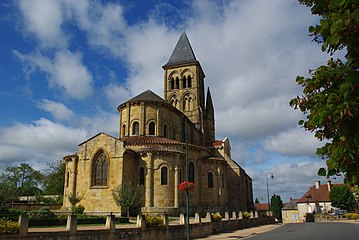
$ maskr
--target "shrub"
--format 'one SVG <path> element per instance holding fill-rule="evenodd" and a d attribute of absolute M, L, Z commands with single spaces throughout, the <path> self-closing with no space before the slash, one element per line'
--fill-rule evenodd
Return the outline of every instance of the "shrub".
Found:
<path fill-rule="evenodd" d="M 146 226 L 150 226 L 148 227 L 155 226 L 159 226 L 164 224 L 164 219 L 161 217 L 160 216 L 146 215 L 145 218 L 145 222 Z"/>
<path fill-rule="evenodd" d="M 85 207 L 82 205 L 77 205 L 79 206 L 75 206 L 73 212 L 75 214 L 83 215 L 82 214 L 84 213 Z"/>
<path fill-rule="evenodd" d="M 19 228 L 18 223 L 16 222 L 4 219 L 0 219 L 0 232 L 2 231 L 6 233 L 17 233 Z"/>
<path fill-rule="evenodd" d="M 222 216 L 218 213 L 212 213 L 211 216 L 212 221 L 214 222 L 218 222 L 222 220 Z"/>
<path fill-rule="evenodd" d="M 357 213 L 345 213 L 343 216 L 348 219 L 355 219 L 353 220 L 359 219 L 359 214 Z"/>
<path fill-rule="evenodd" d="M 243 212 L 243 218 L 246 219 L 250 218 L 251 214 L 248 212 Z"/>
<path fill-rule="evenodd" d="M 52 213 L 48 207 L 44 207 L 37 210 L 29 212 L 29 218 L 32 219 L 43 219 L 56 218 L 56 216 L 53 212 Z"/>

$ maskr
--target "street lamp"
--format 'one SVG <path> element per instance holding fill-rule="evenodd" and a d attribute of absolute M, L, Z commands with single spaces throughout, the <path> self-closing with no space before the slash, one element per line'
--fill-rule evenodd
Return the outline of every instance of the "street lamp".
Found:
<path fill-rule="evenodd" d="M 267 186 L 266 184 L 267 188 L 267 192 L 268 206 L 269 209 L 268 209 L 270 212 L 270 208 L 269 193 L 268 178 L 268 175 L 270 175 L 271 179 L 274 179 L 274 177 L 273 173 L 266 173 L 266 182 Z"/>

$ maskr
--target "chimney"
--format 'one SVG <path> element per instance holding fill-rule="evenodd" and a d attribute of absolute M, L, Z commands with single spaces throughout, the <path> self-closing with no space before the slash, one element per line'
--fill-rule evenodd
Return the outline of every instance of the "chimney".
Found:
<path fill-rule="evenodd" d="M 327 183 L 328 188 L 328 192 L 332 191 L 331 190 L 331 180 L 328 180 Z"/>
<path fill-rule="evenodd" d="M 316 189 L 319 189 L 320 187 L 320 181 L 316 181 L 315 184 Z"/>

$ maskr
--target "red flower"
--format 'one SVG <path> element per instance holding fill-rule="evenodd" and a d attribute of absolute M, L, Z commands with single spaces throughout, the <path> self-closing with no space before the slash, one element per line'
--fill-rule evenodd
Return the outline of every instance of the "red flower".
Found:
<path fill-rule="evenodd" d="M 194 183 L 192 182 L 188 182 L 186 181 L 179 184 L 179 189 L 182 191 L 189 191 L 193 189 L 194 187 Z"/>

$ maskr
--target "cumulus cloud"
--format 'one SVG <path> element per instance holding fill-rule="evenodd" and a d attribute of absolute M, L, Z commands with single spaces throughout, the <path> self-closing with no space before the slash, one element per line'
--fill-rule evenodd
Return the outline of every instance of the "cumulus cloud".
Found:
<path fill-rule="evenodd" d="M 296 128 L 292 128 L 286 131 L 280 132 L 277 135 L 268 137 L 264 142 L 264 147 L 270 151 L 273 151 L 284 155 L 291 156 L 309 156 L 314 157 L 315 155 L 316 149 L 324 145 L 326 143 L 321 142 L 315 138 L 313 133 L 305 131 L 301 128 L 297 127 Z"/>
<path fill-rule="evenodd" d="M 43 99 L 39 104 L 39 107 L 44 110 L 51 113 L 56 119 L 63 120 L 67 120 L 71 119 L 74 115 L 74 113 L 68 108 L 63 104 L 58 102 L 52 101 L 47 99 Z"/>
<path fill-rule="evenodd" d="M 50 76 L 48 80 L 50 87 L 57 88 L 64 91 L 67 95 L 73 98 L 79 99 L 83 99 L 91 94 L 93 90 L 92 87 L 93 78 L 91 73 L 83 63 L 82 60 L 82 55 L 79 53 L 72 53 L 69 51 L 57 51 L 53 60 L 39 53 L 25 55 L 14 49 L 13 53 L 23 62 L 28 65 L 30 71 L 40 70 L 46 73 Z"/>
<path fill-rule="evenodd" d="M 64 48 L 67 46 L 67 37 L 62 33 L 61 26 L 63 22 L 63 14 L 61 5 L 61 1 L 26 0 L 19 0 L 19 9 L 23 16 L 23 23 L 27 31 L 35 35 L 38 39 L 40 44 L 45 47 L 49 47 Z"/>

